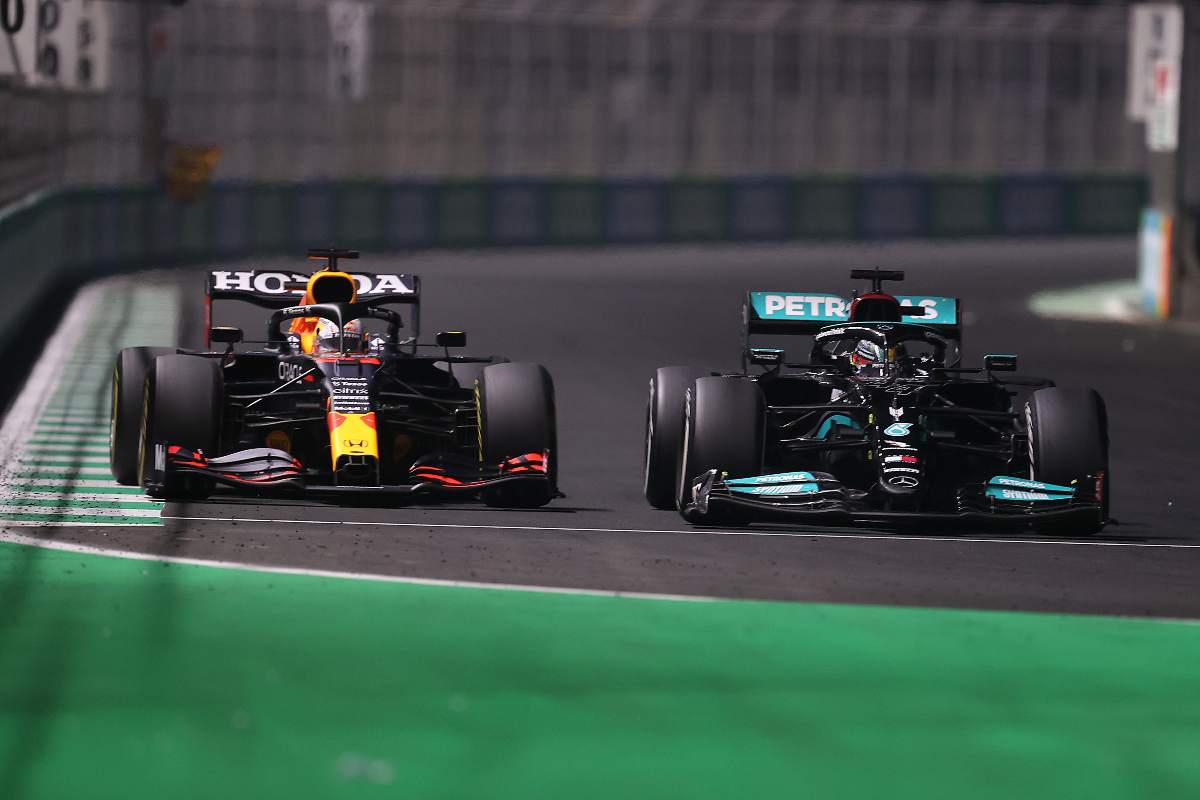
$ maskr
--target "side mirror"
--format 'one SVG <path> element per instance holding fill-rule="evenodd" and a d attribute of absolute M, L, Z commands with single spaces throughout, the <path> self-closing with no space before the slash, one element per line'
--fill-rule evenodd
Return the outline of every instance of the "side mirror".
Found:
<path fill-rule="evenodd" d="M 989 372 L 1013 372 L 1017 370 L 1018 356 L 1014 354 L 986 354 L 983 360 L 985 370 Z"/>
<path fill-rule="evenodd" d="M 784 349 L 769 348 L 749 348 L 748 359 L 751 364 L 762 366 L 777 367 L 783 365 L 785 353 Z"/>
<path fill-rule="evenodd" d="M 466 333 L 461 331 L 443 331 L 436 334 L 435 342 L 439 346 L 445 348 L 456 348 L 465 347 L 467 342 Z"/>
<path fill-rule="evenodd" d="M 219 326 L 211 328 L 210 337 L 211 341 L 226 344 L 233 344 L 240 343 L 243 339 L 243 331 L 236 327 Z"/>

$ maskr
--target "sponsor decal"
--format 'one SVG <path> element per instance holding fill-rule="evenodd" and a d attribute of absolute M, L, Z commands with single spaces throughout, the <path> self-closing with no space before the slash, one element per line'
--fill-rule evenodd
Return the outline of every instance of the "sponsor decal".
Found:
<path fill-rule="evenodd" d="M 1014 488 L 1061 494 L 1074 494 L 1075 490 L 1073 487 L 1052 484 L 1026 479 L 1017 478 L 1009 476 L 995 476 L 988 481 L 989 486 L 1015 487 Z"/>
<path fill-rule="evenodd" d="M 846 300 L 835 295 L 825 294 L 801 294 L 754 292 L 751 296 L 752 305 L 761 319 L 792 319 L 837 322 L 847 320 L 849 305 Z"/>
<path fill-rule="evenodd" d="M 913 423 L 903 423 L 897 422 L 888 426 L 884 431 L 884 436 L 908 436 Z"/>
<path fill-rule="evenodd" d="M 884 458 L 885 463 L 905 463 L 916 464 L 919 460 L 916 456 L 908 455 L 889 455 Z"/>
<path fill-rule="evenodd" d="M 819 492 L 819 485 L 815 483 L 797 483 L 791 484 L 751 486 L 730 486 L 731 491 L 757 495 L 769 495 L 773 496 L 784 495 L 811 494 Z"/>
<path fill-rule="evenodd" d="M 918 478 L 908 475 L 895 475 L 888 478 L 888 483 L 895 486 L 910 488 L 918 486 L 919 482 Z"/>
<path fill-rule="evenodd" d="M 289 294 L 299 296 L 304 295 L 310 275 L 301 273 L 274 271 L 231 271 L 213 270 L 211 274 L 212 286 L 214 290 L 254 293 L 263 295 L 280 296 Z M 395 274 L 382 274 L 370 275 L 358 273 L 349 273 L 355 281 L 358 295 L 406 295 L 415 293 L 411 276 Z"/>
<path fill-rule="evenodd" d="M 769 348 L 750 348 L 749 355 L 751 362 L 755 364 L 762 365 L 781 364 L 785 355 L 785 351 L 781 349 Z"/>
<path fill-rule="evenodd" d="M 909 318 L 915 323 L 927 325 L 954 325 L 957 321 L 957 302 L 956 298 L 927 296 L 897 296 L 901 307 L 920 307 L 925 309 L 925 316 L 916 316 Z"/>
<path fill-rule="evenodd" d="M 351 378 L 331 378 L 332 389 L 331 402 L 331 410 L 338 413 L 347 414 L 365 414 L 371 412 L 368 379 L 359 377 Z"/>
<path fill-rule="evenodd" d="M 1057 501 L 1061 502 L 1070 499 L 1062 494 L 1056 494 L 995 487 L 986 489 L 985 496 L 1003 500 L 1016 501 Z"/>
<path fill-rule="evenodd" d="M 750 297 L 752 306 L 759 319 L 775 319 L 805 321 L 841 322 L 848 320 L 850 301 L 836 295 L 815 293 L 752 292 Z M 919 307 L 924 309 L 924 315 L 909 317 L 915 324 L 932 325 L 953 325 L 957 323 L 957 299 L 948 297 L 896 295 L 896 299 L 902 307 L 912 308 Z"/>
<path fill-rule="evenodd" d="M 905 442 L 885 439 L 885 445 L 891 448 L 909 450 L 915 449 L 912 445 Z"/>
<path fill-rule="evenodd" d="M 889 407 L 889 412 L 893 419 L 893 420 L 898 421 L 903 416 L 904 412 L 904 408 Z"/>
<path fill-rule="evenodd" d="M 265 442 L 267 447 L 291 453 L 291 444 L 290 439 L 286 432 L 282 430 L 272 430 L 265 438 Z"/>
<path fill-rule="evenodd" d="M 885 466 L 884 469 L 885 474 L 898 473 L 898 472 L 917 473 L 919 474 L 922 471 L 918 468 L 895 466 Z"/>
<path fill-rule="evenodd" d="M 281 381 L 288 382 L 294 381 L 312 368 L 302 364 L 281 361 L 278 363 L 277 372 L 278 376 Z"/>
<path fill-rule="evenodd" d="M 753 477 L 730 479 L 726 481 L 727 485 L 733 486 L 807 482 L 812 482 L 818 479 L 810 472 L 801 471 L 766 475 Z"/>

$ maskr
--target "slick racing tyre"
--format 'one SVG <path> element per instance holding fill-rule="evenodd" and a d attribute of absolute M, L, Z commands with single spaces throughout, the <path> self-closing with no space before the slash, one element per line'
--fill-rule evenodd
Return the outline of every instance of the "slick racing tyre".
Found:
<path fill-rule="evenodd" d="M 116 359 L 113 372 L 110 417 L 110 462 L 111 470 L 117 482 L 123 485 L 137 485 L 139 477 L 139 436 L 142 417 L 146 378 L 158 356 L 173 353 L 174 348 L 156 347 L 134 347 L 121 350 Z"/>
<path fill-rule="evenodd" d="M 481 454 L 484 464 L 497 465 L 507 459 L 531 453 L 549 453 L 548 466 L 550 479 L 548 483 L 519 482 L 488 488 L 481 495 L 488 506 L 516 508 L 531 508 L 543 506 L 556 496 L 557 452 L 554 390 L 550 375 L 541 365 L 532 363 L 500 363 L 485 366 L 479 384 L 478 402 Z"/>
<path fill-rule="evenodd" d="M 727 473 L 731 477 L 748 477 L 760 474 L 763 462 L 765 435 L 764 425 L 765 417 L 764 399 L 760 388 L 754 381 L 736 377 L 703 377 L 696 380 L 694 386 L 686 393 L 684 431 L 676 485 L 676 505 L 681 512 L 691 500 L 692 480 L 712 468 Z M 720 522 L 734 524 L 744 522 L 740 515 L 730 514 Z"/>
<path fill-rule="evenodd" d="M 676 486 L 679 456 L 681 451 L 684 426 L 684 406 L 685 394 L 698 378 L 709 376 L 709 371 L 687 366 L 660 367 L 650 381 L 646 420 L 643 488 L 646 499 L 654 507 L 660 509 L 674 509 L 676 505 Z"/>
<path fill-rule="evenodd" d="M 152 445 L 159 443 L 201 451 L 208 457 L 218 457 L 224 404 L 224 386 L 219 364 L 216 360 L 194 356 L 173 354 L 158 356 L 153 371 L 146 382 L 146 399 L 139 446 L 143 471 L 153 458 Z M 172 479 L 161 493 L 165 499 L 186 500 L 204 499 L 213 489 L 213 481 L 197 476 L 180 476 Z"/>
<path fill-rule="evenodd" d="M 1106 409 L 1102 398 L 1095 390 L 1053 387 L 1035 390 L 1026 405 L 1026 419 L 1028 424 L 1030 473 L 1034 480 L 1068 486 L 1074 481 L 1082 481 L 1089 475 L 1103 474 L 1101 485 L 1102 521 L 1108 519 L 1111 484 L 1108 465 L 1108 439 Z"/>

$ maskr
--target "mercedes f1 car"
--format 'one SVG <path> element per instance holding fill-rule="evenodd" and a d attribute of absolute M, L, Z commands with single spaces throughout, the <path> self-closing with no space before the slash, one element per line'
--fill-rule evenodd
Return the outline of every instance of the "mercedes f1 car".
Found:
<path fill-rule="evenodd" d="M 218 484 L 247 491 L 412 495 L 458 493 L 479 494 L 490 506 L 539 507 L 557 496 L 554 390 L 550 376 L 541 365 L 451 354 L 451 349 L 466 346 L 464 332 L 439 332 L 434 343 L 419 343 L 420 280 L 414 275 L 340 272 L 337 261 L 359 257 L 353 250 L 314 250 L 308 255 L 327 263 L 313 275 L 283 271 L 210 271 L 206 284 L 205 351 L 139 347 L 122 350 L 116 360 L 112 387 L 111 467 L 119 483 L 144 486 L 152 495 L 175 499 L 202 499 Z M 213 303 L 226 300 L 244 301 L 271 310 L 260 350 L 234 351 L 245 337 L 240 329 L 212 326 Z M 392 305 L 409 308 L 408 326 Z"/>
<path fill-rule="evenodd" d="M 1056 387 L 1049 379 L 1016 376 L 1017 355 L 987 355 L 978 369 L 961 366 L 961 305 L 955 297 L 895 296 L 883 291 L 882 282 L 903 280 L 903 271 L 852 270 L 851 278 L 871 280 L 871 291 L 849 299 L 825 294 L 753 291 L 745 297 L 742 372 L 722 374 L 691 367 L 662 367 L 651 380 L 645 442 L 644 493 L 653 507 L 674 508 L 692 523 L 734 525 L 758 521 L 828 524 L 998 525 L 1068 533 L 1097 533 L 1109 518 L 1108 438 L 1105 405 L 1095 390 Z M 752 346 L 766 335 L 781 341 L 796 334 L 812 338 L 806 360 L 793 364 L 784 348 Z"/>

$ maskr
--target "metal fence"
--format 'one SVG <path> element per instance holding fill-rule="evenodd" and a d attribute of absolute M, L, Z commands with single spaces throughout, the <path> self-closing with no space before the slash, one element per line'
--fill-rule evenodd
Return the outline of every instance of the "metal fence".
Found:
<path fill-rule="evenodd" d="M 0 202 L 40 185 L 146 181 L 161 167 L 167 142 L 221 147 L 216 179 L 261 181 L 435 177 L 682 177 L 915 174 L 1133 173 L 1143 166 L 1139 130 L 1123 118 L 1127 10 L 1120 6 L 1023 5 L 823 0 L 388 0 L 373 3 L 366 44 L 366 98 L 351 100 L 331 91 L 329 3 L 324 0 L 194 0 L 181 8 L 111 3 L 112 81 L 106 93 L 89 95 L 0 83 Z"/>
<path fill-rule="evenodd" d="M 126 183 L 151 180 L 156 172 L 155 154 L 149 150 L 157 136 L 149 126 L 143 76 L 145 49 L 143 42 L 147 17 L 142 9 L 126 3 L 111 3 L 107 10 L 111 24 L 106 29 L 112 69 L 112 84 L 103 92 L 79 92 L 27 85 L 20 77 L 0 75 L 0 206 L 37 190 L 83 184 Z M 12 41 L 0 37 L 0 47 L 12 47 Z M 38 19 L 30 9 L 23 14 L 26 20 Z"/>
<path fill-rule="evenodd" d="M 1020 171 L 1129 171 L 1141 166 L 1141 148 L 1134 127 L 1123 119 L 1126 10 L 1121 8 L 987 6 L 969 3 L 704 0 L 546 0 L 522 3 L 470 0 L 458 3 L 397 2 L 386 7 L 376 29 L 381 51 L 371 81 L 387 84 L 381 95 L 385 110 L 404 109 L 391 169 L 433 174 L 657 176 L 762 174 L 989 173 Z"/>
<path fill-rule="evenodd" d="M 30 310 L 52 287 L 139 266 L 279 253 L 332 242 L 367 249 L 819 238 L 890 238 L 1128 233 L 1144 200 L 1140 142 L 1123 116 L 1125 10 L 1109 7 L 1000 7 L 971 3 L 697 0 L 378 0 L 367 29 L 359 99 L 333 78 L 341 53 L 331 40 L 331 0 L 193 0 L 182 8 L 111 2 L 108 88 L 88 94 L 0 80 L 0 264 L 21 271 L 13 285 L 15 308 Z M 214 156 L 213 185 L 200 192 L 188 182 L 206 176 Z"/>

